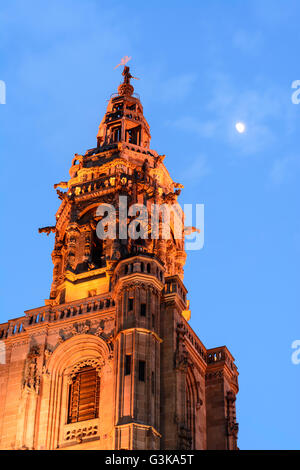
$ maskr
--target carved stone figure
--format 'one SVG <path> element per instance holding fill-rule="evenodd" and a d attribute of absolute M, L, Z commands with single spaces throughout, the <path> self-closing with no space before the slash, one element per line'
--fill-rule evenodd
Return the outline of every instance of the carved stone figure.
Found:
<path fill-rule="evenodd" d="M 39 392 L 40 381 L 40 377 L 37 368 L 37 359 L 40 354 L 40 350 L 38 346 L 32 346 L 27 356 L 27 360 L 26 360 L 24 377 L 23 384 L 23 388 L 29 391 L 32 391 L 38 394 Z"/>

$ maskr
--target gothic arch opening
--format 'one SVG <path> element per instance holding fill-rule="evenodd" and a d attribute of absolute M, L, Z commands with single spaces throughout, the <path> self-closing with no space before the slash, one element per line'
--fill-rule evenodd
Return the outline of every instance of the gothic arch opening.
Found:
<path fill-rule="evenodd" d="M 76 438 L 92 438 L 88 435 L 78 436 L 79 432 L 89 433 L 91 429 L 93 439 L 99 438 L 100 421 L 106 407 L 111 405 L 107 402 L 107 395 L 112 393 L 112 389 L 110 357 L 110 351 L 106 342 L 97 336 L 88 334 L 78 334 L 68 339 L 58 346 L 50 356 L 46 364 L 47 373 L 43 383 L 44 402 L 40 405 L 47 409 L 49 430 L 47 448 L 51 449 L 77 443 Z M 111 422 L 101 423 L 101 427 L 109 429 L 113 426 Z"/>

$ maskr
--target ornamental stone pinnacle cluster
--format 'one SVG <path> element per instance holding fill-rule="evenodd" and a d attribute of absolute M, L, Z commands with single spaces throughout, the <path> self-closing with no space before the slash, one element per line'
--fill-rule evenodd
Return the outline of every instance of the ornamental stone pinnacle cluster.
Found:
<path fill-rule="evenodd" d="M 177 201 L 183 186 L 173 181 L 164 163 L 164 157 L 150 148 L 151 136 L 139 97 L 134 93 L 129 67 L 124 66 L 123 79 L 117 93 L 111 96 L 97 135 L 97 145 L 82 155 L 75 154 L 70 169 L 70 179 L 54 186 L 61 201 L 54 225 L 38 229 L 47 234 L 53 233 L 55 237 L 52 259 L 54 267 L 50 295 L 43 306 L 26 311 L 24 315 L 0 325 L 0 342 L 5 345 L 5 359 L 0 365 L 0 449 L 148 449 L 152 450 L 237 449 L 236 395 L 238 391 L 238 374 L 234 359 L 226 346 L 207 350 L 189 324 L 191 314 L 183 281 L 185 260 L 184 233 L 180 240 L 173 236 L 175 220 L 183 220 L 183 213 Z M 102 217 L 96 214 L 100 203 L 114 206 L 119 222 L 119 196 L 127 197 L 128 205 L 140 203 L 147 207 L 153 204 L 176 205 L 176 213 L 170 222 L 170 238 L 98 238 L 96 228 Z M 124 224 L 130 224 L 137 216 L 128 216 Z"/>

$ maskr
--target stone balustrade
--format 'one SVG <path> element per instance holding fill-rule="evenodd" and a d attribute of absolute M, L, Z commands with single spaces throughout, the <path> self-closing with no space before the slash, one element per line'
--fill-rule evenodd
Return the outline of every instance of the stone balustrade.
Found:
<path fill-rule="evenodd" d="M 176 293 L 180 296 L 184 303 L 186 303 L 186 290 L 183 286 L 182 282 L 178 276 L 170 276 L 165 279 L 165 285 L 163 293 L 166 295 L 174 293 Z"/>
<path fill-rule="evenodd" d="M 41 307 L 33 310 L 27 311 L 25 316 L 20 317 L 16 319 L 10 320 L 4 324 L 0 324 L 0 340 L 22 333 L 27 329 L 41 324 L 45 322 L 50 323 L 64 320 L 69 318 L 96 312 L 102 312 L 114 308 L 115 304 L 112 298 L 106 295 L 101 295 L 70 303 L 61 305 Z"/>
<path fill-rule="evenodd" d="M 207 362 L 207 352 L 205 347 L 196 334 L 187 322 L 185 323 L 186 331 L 185 335 L 189 341 L 196 350 L 206 364 Z"/>
<path fill-rule="evenodd" d="M 115 284 L 120 278 L 134 274 L 139 273 L 151 276 L 155 276 L 162 284 L 164 281 L 164 275 L 163 270 L 159 262 L 151 256 L 146 253 L 141 252 L 135 256 L 132 256 L 121 263 L 117 267 L 115 271 L 114 278 Z"/>
<path fill-rule="evenodd" d="M 238 370 L 237 369 L 234 363 L 234 359 L 226 347 L 227 346 L 222 346 L 224 347 L 220 347 L 212 349 L 207 350 L 207 363 L 210 364 L 217 362 L 221 362 L 222 361 L 227 364 L 232 371 Z"/>
<path fill-rule="evenodd" d="M 88 439 L 94 438 L 99 435 L 99 418 L 73 423 L 68 424 L 64 426 L 64 440 L 66 443 L 71 442 L 74 444 L 74 441 L 78 442 L 82 442 L 83 440 Z"/>

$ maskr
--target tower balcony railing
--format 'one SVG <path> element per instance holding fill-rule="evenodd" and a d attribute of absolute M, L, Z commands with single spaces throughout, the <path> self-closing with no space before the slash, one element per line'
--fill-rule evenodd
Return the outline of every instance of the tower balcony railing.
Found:
<path fill-rule="evenodd" d="M 85 153 L 85 157 L 89 157 L 96 156 L 99 154 L 115 149 L 121 150 L 124 149 L 130 150 L 135 152 L 140 153 L 154 157 L 158 157 L 158 153 L 155 151 L 141 145 L 134 144 L 129 142 L 120 141 L 116 141 L 112 142 L 105 141 L 101 145 L 89 150 Z"/>
<path fill-rule="evenodd" d="M 222 349 L 224 348 L 217 348 L 207 354 L 207 361 L 209 364 L 212 363 L 223 361 L 225 361 L 225 351 Z"/>
<path fill-rule="evenodd" d="M 118 99 L 119 98 L 123 98 L 123 96 L 118 93 L 112 93 L 110 96 L 110 98 L 114 101 Z M 133 97 L 140 100 L 140 95 L 138 93 L 134 92 L 130 97 L 130 98 Z"/>
<path fill-rule="evenodd" d="M 165 285 L 163 293 L 165 295 L 177 293 L 184 303 L 186 303 L 186 289 L 184 288 L 182 283 L 179 277 L 177 275 L 175 276 L 171 276 L 166 278 L 165 281 Z"/>
<path fill-rule="evenodd" d="M 139 274 L 152 276 L 157 278 L 160 283 L 164 283 L 164 274 L 163 267 L 154 254 L 141 251 L 134 254 L 128 255 L 125 259 L 121 261 L 120 265 L 116 268 L 114 276 L 114 282 L 116 283 L 121 278 L 133 275 Z"/>
<path fill-rule="evenodd" d="M 115 174 L 101 176 L 101 177 L 87 181 L 79 182 L 76 183 L 70 188 L 76 191 L 76 196 L 80 196 L 84 195 L 88 193 L 92 193 L 100 190 L 115 189 L 116 185 L 116 181 L 117 175 L 121 180 L 122 176 L 126 178 L 126 183 L 133 181 L 133 176 L 125 173 L 122 173 L 120 176 Z"/>
<path fill-rule="evenodd" d="M 148 175 L 146 176 L 137 174 L 137 175 L 130 174 L 123 172 L 119 173 L 113 173 L 109 175 L 105 175 L 98 178 L 87 180 L 89 181 L 78 181 L 73 183 L 70 189 L 75 195 L 75 196 L 79 198 L 87 195 L 92 196 L 93 194 L 98 195 L 99 191 L 104 192 L 108 192 L 117 191 L 120 184 L 124 187 L 128 187 L 132 186 L 135 182 L 150 185 L 154 184 L 152 178 Z"/>
<path fill-rule="evenodd" d="M 215 348 L 207 350 L 207 366 L 208 364 L 207 377 L 209 378 L 213 377 L 213 371 L 216 367 L 216 369 L 222 369 L 226 365 L 231 372 L 231 381 L 232 385 L 236 388 L 236 394 L 238 390 L 238 372 L 237 367 L 234 362 L 234 358 L 229 351 L 225 345 L 221 347 Z"/>
<path fill-rule="evenodd" d="M 99 418 L 95 418 L 90 420 L 82 421 L 76 423 L 66 424 L 64 427 L 63 441 L 60 446 L 61 447 L 68 445 L 72 445 L 80 443 L 84 441 L 99 439 Z"/>
<path fill-rule="evenodd" d="M 218 363 L 222 362 L 227 364 L 232 371 L 234 371 L 237 369 L 234 363 L 234 359 L 225 345 L 221 347 L 219 347 L 207 350 L 207 363 L 209 364 Z"/>
<path fill-rule="evenodd" d="M 152 156 L 153 157 L 158 157 L 158 153 L 145 147 L 128 142 L 122 142 L 122 147 L 126 149 L 131 150 L 135 152 L 141 153 Z"/>
<path fill-rule="evenodd" d="M 80 316 L 97 312 L 106 312 L 113 309 L 115 306 L 114 300 L 106 294 L 101 294 L 101 295 L 90 297 L 65 304 L 50 306 L 46 306 L 25 312 L 26 315 L 9 321 L 4 324 L 0 324 L 0 340 L 23 333 L 29 328 L 40 325 L 44 323 L 51 323 L 66 320 Z"/>

